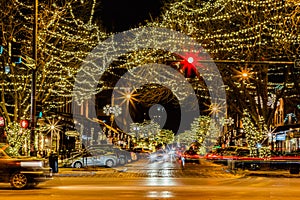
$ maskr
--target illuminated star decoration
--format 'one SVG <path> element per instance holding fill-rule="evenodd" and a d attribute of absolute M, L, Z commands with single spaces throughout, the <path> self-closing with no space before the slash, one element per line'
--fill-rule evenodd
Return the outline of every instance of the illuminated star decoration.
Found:
<path fill-rule="evenodd" d="M 139 95 L 135 93 L 136 90 L 129 91 L 131 90 L 120 91 L 118 90 L 117 92 L 119 93 L 117 98 L 115 99 L 120 99 L 121 101 L 120 105 L 124 105 L 122 104 L 126 103 L 127 108 L 130 104 L 135 110 L 136 108 L 134 102 L 136 102 L 139 100 L 136 97 Z"/>
<path fill-rule="evenodd" d="M 254 75 L 254 73 L 251 68 L 244 67 L 244 68 L 239 69 L 241 70 L 235 70 L 237 74 L 238 75 L 234 76 L 239 78 L 239 81 L 249 81 L 250 78 L 251 80 L 253 73 Z"/>
<path fill-rule="evenodd" d="M 223 112 L 223 106 L 217 103 L 212 103 L 209 105 L 205 103 L 203 104 L 209 107 L 207 110 L 204 111 L 209 111 L 209 115 L 213 115 L 218 116 L 218 114 Z"/>
<path fill-rule="evenodd" d="M 190 76 L 194 75 L 198 77 L 199 77 L 199 73 L 196 67 L 197 66 L 199 66 L 203 68 L 203 64 L 202 66 L 198 61 L 205 59 L 199 55 L 201 51 L 199 50 L 195 52 L 191 51 L 184 53 L 181 55 L 179 56 L 184 60 L 180 61 L 180 65 L 182 65 L 182 68 L 180 69 L 181 73 L 185 73 L 186 72 L 187 77 L 192 77 Z"/>
<path fill-rule="evenodd" d="M 58 124 L 60 120 L 56 120 L 56 122 L 54 118 L 51 120 L 50 120 L 47 118 L 46 118 L 48 122 L 46 125 L 46 132 L 47 130 L 46 134 L 51 133 L 51 135 L 57 135 L 55 136 L 59 137 L 59 132 L 61 131 L 62 127 L 63 126 L 59 125 Z"/>

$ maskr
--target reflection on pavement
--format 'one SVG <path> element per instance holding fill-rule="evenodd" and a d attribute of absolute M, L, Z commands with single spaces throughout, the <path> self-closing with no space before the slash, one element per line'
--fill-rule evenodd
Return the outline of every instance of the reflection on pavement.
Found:
<path fill-rule="evenodd" d="M 148 186 L 177 186 L 178 184 L 174 178 L 168 178 L 166 177 L 162 178 L 153 177 L 149 178 L 146 178 L 145 181 L 146 181 L 145 185 Z"/>
<path fill-rule="evenodd" d="M 153 198 L 170 198 L 175 196 L 171 193 L 173 192 L 167 191 L 149 191 L 146 196 L 146 197 Z"/>

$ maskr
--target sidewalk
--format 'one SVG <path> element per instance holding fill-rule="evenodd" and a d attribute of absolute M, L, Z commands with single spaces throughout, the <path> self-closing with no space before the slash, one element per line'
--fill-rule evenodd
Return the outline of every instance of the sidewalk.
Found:
<path fill-rule="evenodd" d="M 261 171 L 263 170 L 257 171 L 250 171 L 246 170 L 242 173 L 246 174 L 244 176 L 252 177 L 256 176 L 257 177 L 265 177 L 282 178 L 300 178 L 300 174 L 291 174 L 290 175 L 289 170 L 282 170 L 266 171 Z"/>
<path fill-rule="evenodd" d="M 184 169 L 177 168 L 171 169 L 154 169 L 140 168 L 143 166 L 137 165 L 137 169 L 133 169 L 129 166 L 122 166 L 114 168 L 97 167 L 77 168 L 70 168 L 58 167 L 58 173 L 53 173 L 53 177 L 75 177 L 92 176 L 115 177 L 143 177 L 152 176 L 155 171 L 157 176 L 159 176 L 159 172 L 164 173 L 168 172 L 171 177 L 221 177 L 235 178 L 254 177 L 261 177 L 284 178 L 300 178 L 300 174 L 290 174 L 288 170 L 259 170 L 255 171 L 238 169 L 231 169 L 225 165 L 221 165 L 210 162 L 201 159 L 201 163 L 198 165 L 187 165 Z"/>
<path fill-rule="evenodd" d="M 95 167 L 82 168 L 76 169 L 78 168 L 64 168 L 62 167 L 58 169 L 58 173 L 53 173 L 54 178 L 55 177 L 60 176 L 58 177 L 63 177 L 80 176 L 93 176 L 97 174 L 110 174 L 118 172 L 118 170 L 111 168 L 104 168 L 106 167 L 100 168 L 101 167 L 93 168 Z"/>

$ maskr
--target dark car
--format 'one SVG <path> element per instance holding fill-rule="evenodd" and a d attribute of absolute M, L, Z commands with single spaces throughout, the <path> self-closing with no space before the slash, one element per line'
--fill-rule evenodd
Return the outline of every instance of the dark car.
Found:
<path fill-rule="evenodd" d="M 6 183 L 10 183 L 13 188 L 18 189 L 23 189 L 35 186 L 42 182 L 52 179 L 52 169 L 48 166 L 48 162 L 44 159 L 35 158 L 31 157 L 17 156 L 10 155 L 9 146 L 4 144 L 0 149 L 0 182 Z"/>
<path fill-rule="evenodd" d="M 181 159 L 184 159 L 185 162 L 189 162 L 198 163 L 200 164 L 200 158 L 202 158 L 202 157 L 196 150 L 190 149 L 186 151 L 182 154 Z"/>

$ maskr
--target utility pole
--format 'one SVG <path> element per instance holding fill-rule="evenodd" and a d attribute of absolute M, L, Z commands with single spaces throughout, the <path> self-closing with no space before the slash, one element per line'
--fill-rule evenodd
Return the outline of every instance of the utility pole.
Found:
<path fill-rule="evenodd" d="M 33 45 L 32 43 L 33 49 L 33 54 L 34 66 L 32 69 L 32 74 L 31 93 L 31 114 L 30 112 L 31 119 L 31 123 L 30 128 L 31 126 L 30 139 L 30 156 L 35 156 L 37 155 L 37 151 L 35 145 L 35 138 L 36 118 L 36 79 L 37 59 L 37 37 L 38 37 L 37 33 L 38 25 L 38 0 L 34 0 L 34 14 L 33 33 Z"/>

